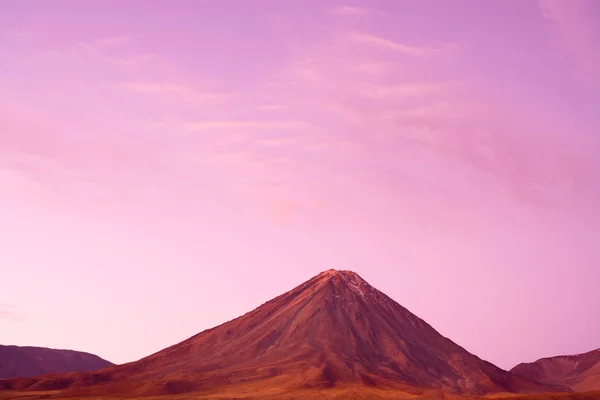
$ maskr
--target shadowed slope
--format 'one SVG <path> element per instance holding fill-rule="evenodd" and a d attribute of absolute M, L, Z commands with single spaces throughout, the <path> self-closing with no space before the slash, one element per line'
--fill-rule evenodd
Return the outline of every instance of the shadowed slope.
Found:
<path fill-rule="evenodd" d="M 37 347 L 30 347 L 10 346 L 0 345 L 0 378 L 31 377 L 45 374 L 67 372 L 80 371 L 89 372 L 112 366 L 113 364 L 95 355 L 83 352 L 68 350 L 61 350 Z"/>
<path fill-rule="evenodd" d="M 532 363 L 523 363 L 516 366 L 510 371 L 514 374 L 527 379 L 549 384 L 553 384 L 566 386 L 576 391 L 581 391 L 600 390 L 600 349 L 594 351 L 578 355 L 560 356 L 544 358 Z"/>
<path fill-rule="evenodd" d="M 107 369 L 91 375 L 52 378 L 56 388 L 69 388 L 68 393 L 106 393 L 167 394 L 217 390 L 236 385 L 258 385 L 292 389 L 305 388 L 324 388 L 354 385 L 410 391 L 416 388 L 438 389 L 460 393 L 519 392 L 541 392 L 550 389 L 514 376 L 471 354 L 437 332 L 433 328 L 352 272 L 328 270 L 237 319 L 201 333 L 139 361 Z M 40 382 L 11 382 L 11 388 L 29 388 L 39 386 Z"/>

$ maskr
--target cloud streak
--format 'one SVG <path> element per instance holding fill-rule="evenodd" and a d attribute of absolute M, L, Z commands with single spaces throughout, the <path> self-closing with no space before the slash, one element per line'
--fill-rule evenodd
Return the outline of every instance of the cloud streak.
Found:
<path fill-rule="evenodd" d="M 369 12 L 365 9 L 360 7 L 345 5 L 339 5 L 329 10 L 330 14 L 338 16 L 364 16 Z"/>
<path fill-rule="evenodd" d="M 23 322 L 24 320 L 23 318 L 16 310 L 18 307 L 14 305 L 8 304 L 0 304 L 0 319 L 7 320 L 13 322 Z"/>
<path fill-rule="evenodd" d="M 309 129 L 312 127 L 308 122 L 297 120 L 272 121 L 266 120 L 220 120 L 218 121 L 203 121 L 189 122 L 184 124 L 184 128 L 186 131 L 197 132 L 215 130 L 298 130 Z"/>
<path fill-rule="evenodd" d="M 129 82 L 122 85 L 125 89 L 138 94 L 153 96 L 174 96 L 180 100 L 190 102 L 204 102 L 221 103 L 231 100 L 237 96 L 231 93 L 219 92 L 199 91 L 189 86 L 183 85 L 165 83 L 151 82 Z"/>
<path fill-rule="evenodd" d="M 75 51 L 82 53 L 87 56 L 95 59 L 106 64 L 117 66 L 137 66 L 146 64 L 151 61 L 156 61 L 157 55 L 155 54 L 130 51 L 137 46 L 138 37 L 129 35 L 121 36 L 107 37 L 85 42 L 76 42 Z"/>
<path fill-rule="evenodd" d="M 560 44 L 574 65 L 576 73 L 596 88 L 600 88 L 600 28 L 597 21 L 600 16 L 600 5 L 594 1 L 537 0 L 543 16 L 553 23 Z"/>
<path fill-rule="evenodd" d="M 414 56 L 428 56 L 446 53 L 448 51 L 457 47 L 455 46 L 447 46 L 439 48 L 438 47 L 418 46 L 404 44 L 370 33 L 357 31 L 352 33 L 350 36 L 351 40 L 355 43 L 369 46 L 383 50 Z"/>

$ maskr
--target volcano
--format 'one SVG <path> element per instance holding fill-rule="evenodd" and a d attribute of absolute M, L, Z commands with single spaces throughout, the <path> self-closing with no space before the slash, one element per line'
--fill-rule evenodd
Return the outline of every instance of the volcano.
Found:
<path fill-rule="evenodd" d="M 337 387 L 357 387 L 418 393 L 424 389 L 463 394 L 481 394 L 503 392 L 542 392 L 568 390 L 538 383 L 513 375 L 475 356 L 440 334 L 432 327 L 351 271 L 328 270 L 236 319 L 198 334 L 182 342 L 135 362 L 105 369 L 91 374 L 65 374 L 20 381 L 16 380 L 0 382 L 5 389 L 60 389 L 64 395 L 109 395 L 123 393 L 139 395 L 155 395 L 197 392 L 216 393 L 234 387 L 256 390 L 268 388 L 284 391 L 325 389 Z"/>

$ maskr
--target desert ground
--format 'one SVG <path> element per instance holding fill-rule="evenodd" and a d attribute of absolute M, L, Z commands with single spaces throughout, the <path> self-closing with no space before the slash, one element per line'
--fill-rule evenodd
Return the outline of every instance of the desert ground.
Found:
<path fill-rule="evenodd" d="M 178 395 L 140 397 L 129 395 L 108 396 L 62 397 L 56 392 L 51 391 L 37 392 L 16 392 L 12 391 L 0 392 L 0 400 L 28 400 L 51 399 L 58 400 L 62 399 L 77 400 L 122 400 L 129 399 L 162 400 L 257 400 L 261 399 L 268 400 L 318 400 L 322 399 L 341 400 L 367 399 L 378 400 L 480 400 L 488 399 L 503 400 L 600 400 L 600 391 L 581 393 L 540 394 L 532 395 L 500 394 L 481 396 L 462 396 L 439 392 L 424 393 L 419 395 L 372 389 L 362 387 L 358 388 L 347 387 L 322 390 L 300 390 L 289 393 L 281 392 L 274 388 L 250 392 L 243 388 L 233 388 L 228 391 L 220 391 L 216 393 L 189 393 Z"/>

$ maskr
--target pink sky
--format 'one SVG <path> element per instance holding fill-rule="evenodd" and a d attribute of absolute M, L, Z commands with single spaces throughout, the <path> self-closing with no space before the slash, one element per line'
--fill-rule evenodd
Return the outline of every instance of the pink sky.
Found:
<path fill-rule="evenodd" d="M 77 349 L 92 352 L 118 363 L 135 360 L 244 313 L 328 268 L 351 269 L 474 354 L 506 368 L 545 356 L 590 351 L 600 345 L 600 1 L 401 1 L 149 0 L 48 1 L 0 0 L 0 343 Z"/>

